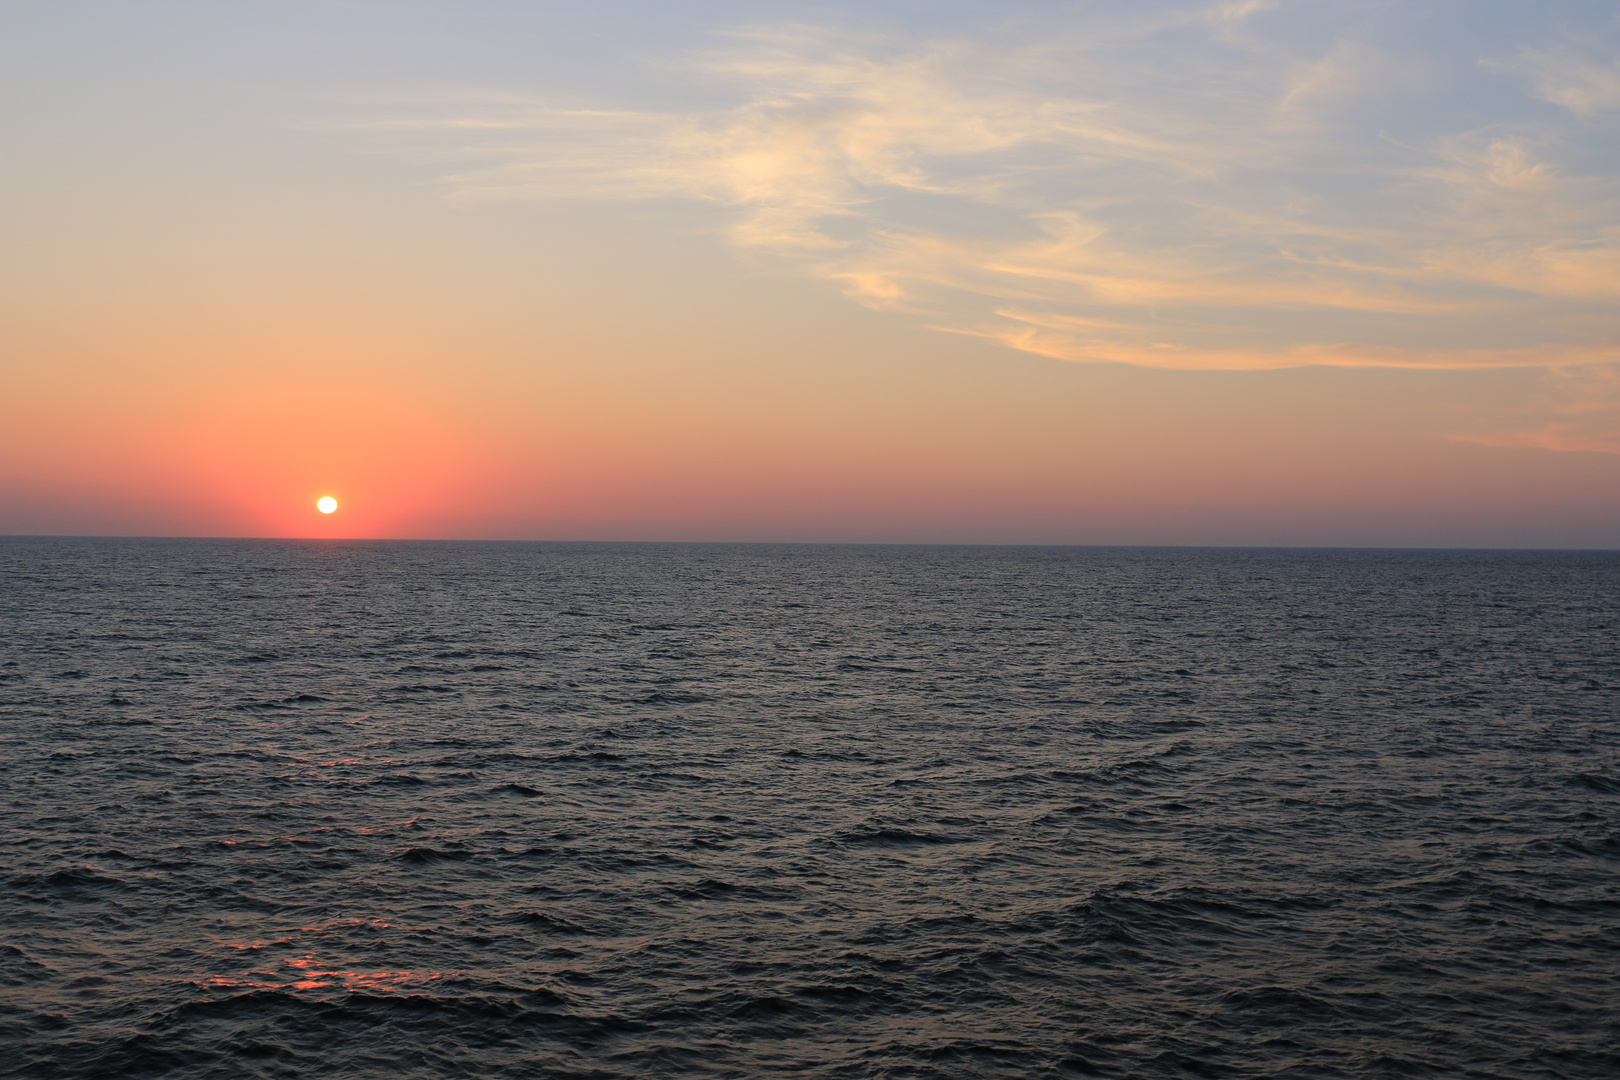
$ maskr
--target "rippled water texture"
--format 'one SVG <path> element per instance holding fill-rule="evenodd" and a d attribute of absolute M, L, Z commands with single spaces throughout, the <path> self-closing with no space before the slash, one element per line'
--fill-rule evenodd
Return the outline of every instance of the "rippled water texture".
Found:
<path fill-rule="evenodd" d="M 0 540 L 0 737 L 3 741 L 1 1073 L 34 1077 L 718 1077 L 1335 1076 L 1615 1077 L 1620 1067 L 1620 555 L 1583 554 L 135 541 Z"/>

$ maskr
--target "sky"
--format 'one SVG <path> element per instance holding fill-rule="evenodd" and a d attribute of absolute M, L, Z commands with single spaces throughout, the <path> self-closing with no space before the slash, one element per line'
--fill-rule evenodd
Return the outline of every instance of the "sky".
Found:
<path fill-rule="evenodd" d="M 707 2 L 0 0 L 0 534 L 303 537 L 1620 548 L 1620 11 L 1612 3 L 1298 0 L 827 4 Z"/>

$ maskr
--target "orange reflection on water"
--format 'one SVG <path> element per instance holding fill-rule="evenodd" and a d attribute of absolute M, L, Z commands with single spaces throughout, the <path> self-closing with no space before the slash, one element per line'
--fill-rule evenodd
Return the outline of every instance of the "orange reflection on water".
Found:
<path fill-rule="evenodd" d="M 311 952 L 300 957 L 283 960 L 281 970 L 269 969 L 249 972 L 243 977 L 214 976 L 200 981 L 198 985 L 220 989 L 303 991 L 330 989 L 343 991 L 380 993 L 410 991 L 457 974 L 453 972 L 421 971 L 385 971 L 359 972 L 324 966 Z M 262 947 L 258 942 L 248 946 L 236 946 L 250 949 Z"/>
<path fill-rule="evenodd" d="M 396 992 L 416 992 L 420 987 L 461 974 L 457 972 L 405 970 L 354 971 L 320 960 L 315 952 L 303 952 L 297 955 L 270 962 L 269 966 L 237 975 L 217 975 L 196 980 L 195 985 L 222 990 L 336 991 L 381 993 Z M 350 931 L 362 927 L 384 931 L 392 925 L 388 919 L 346 919 L 323 925 L 288 927 L 275 938 L 221 943 L 224 948 L 246 953 L 292 948 L 305 935 L 322 935 L 337 931 Z"/>

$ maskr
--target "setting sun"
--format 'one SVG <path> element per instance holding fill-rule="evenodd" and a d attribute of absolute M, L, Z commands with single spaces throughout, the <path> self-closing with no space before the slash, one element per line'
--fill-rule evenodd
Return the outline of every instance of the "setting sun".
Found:
<path fill-rule="evenodd" d="M 1620 1080 L 1620 811 L 1620 618 L 1620 509 L 1620 0 L 666 0 L 0 0 L 0 754 L 30 786 L 0 803 L 0 926 L 22 926 L 0 963 L 12 1073 L 117 1076 L 190 1061 L 223 1075 L 398 1076 L 431 1059 L 436 1074 L 774 1075 L 796 1060 L 816 1075 L 1461 1075 Z"/>

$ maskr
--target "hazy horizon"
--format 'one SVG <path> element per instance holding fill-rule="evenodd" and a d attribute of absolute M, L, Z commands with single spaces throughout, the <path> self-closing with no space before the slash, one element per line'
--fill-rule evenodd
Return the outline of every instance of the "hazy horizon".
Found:
<path fill-rule="evenodd" d="M 483 544 L 542 545 L 854 547 L 1072 549 L 1174 551 L 1222 551 L 1379 552 L 1605 554 L 1620 551 L 1612 547 L 1504 547 L 1295 545 L 1237 544 L 1068 543 L 874 540 L 815 540 L 769 539 L 741 540 L 678 538 L 640 539 L 515 537 L 371 537 L 73 534 L 17 533 L 0 535 L 0 540 L 216 541 L 229 542 L 372 544 Z"/>

